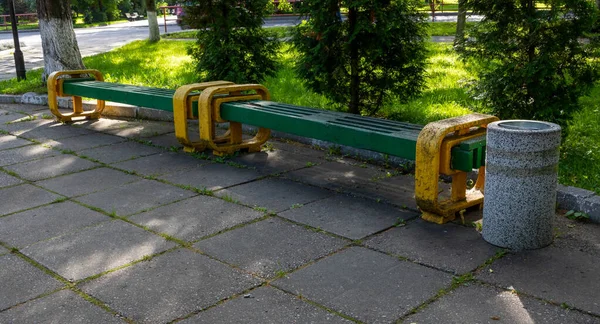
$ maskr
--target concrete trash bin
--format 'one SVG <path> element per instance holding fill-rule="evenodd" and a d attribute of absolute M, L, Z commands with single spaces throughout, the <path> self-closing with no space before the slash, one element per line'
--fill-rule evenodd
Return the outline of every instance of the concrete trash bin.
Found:
<path fill-rule="evenodd" d="M 561 135 L 561 128 L 556 124 L 538 121 L 519 120 L 496 121 L 487 126 L 486 172 L 485 179 L 482 233 L 484 240 L 494 245 L 515 250 L 535 249 L 546 246 L 553 241 L 553 221 L 555 213 L 557 182 L 557 173 Z"/>

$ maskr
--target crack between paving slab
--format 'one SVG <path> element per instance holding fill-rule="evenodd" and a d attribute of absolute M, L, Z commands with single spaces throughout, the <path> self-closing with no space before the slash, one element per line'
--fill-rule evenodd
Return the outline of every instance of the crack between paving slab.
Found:
<path fill-rule="evenodd" d="M 171 248 L 157 253 L 149 255 L 145 255 L 138 259 L 108 270 L 90 276 L 73 282 L 73 286 L 78 286 L 94 280 L 114 272 L 130 267 L 139 263 L 150 261 L 155 258 L 164 254 L 172 252 L 186 247 L 179 246 L 175 246 Z"/>
<path fill-rule="evenodd" d="M 251 292 L 256 289 L 260 288 L 267 285 L 265 282 L 259 284 L 249 288 L 239 293 L 234 294 L 228 297 L 222 299 L 211 305 L 192 312 L 181 317 L 179 317 L 168 322 L 168 324 L 176 323 L 194 316 L 200 313 L 202 313 L 225 303 L 238 297 L 243 296 Z"/>
<path fill-rule="evenodd" d="M 301 295 L 297 295 L 292 292 L 279 287 L 268 284 L 268 286 L 278 290 L 286 294 L 293 296 L 298 299 L 316 307 L 341 317 L 350 321 L 358 324 L 362 324 L 363 322 L 350 316 L 330 308 L 317 302 L 307 298 Z"/>

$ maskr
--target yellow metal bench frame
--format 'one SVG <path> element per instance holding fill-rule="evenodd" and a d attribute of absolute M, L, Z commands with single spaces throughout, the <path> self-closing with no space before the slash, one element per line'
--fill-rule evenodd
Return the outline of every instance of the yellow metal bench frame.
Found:
<path fill-rule="evenodd" d="M 485 178 L 485 166 L 479 169 L 477 181 L 472 189 L 467 190 L 467 172 L 451 169 L 451 148 L 459 143 L 485 134 L 487 124 L 498 120 L 498 117 L 476 113 L 464 116 L 437 121 L 427 124 L 419 134 L 416 151 L 415 186 L 415 198 L 422 213 L 422 218 L 427 221 L 442 224 L 455 219 L 457 212 L 483 203 L 483 190 Z M 440 174 L 451 176 L 452 180 L 450 199 L 440 199 L 439 184 Z"/>
<path fill-rule="evenodd" d="M 86 119 L 98 119 L 105 107 L 105 100 L 97 100 L 95 109 L 90 111 L 84 111 L 83 108 L 82 98 L 78 96 L 72 96 L 73 112 L 64 114 L 59 111 L 58 100 L 59 95 L 60 97 L 68 96 L 63 93 L 63 84 L 65 78 L 86 78 L 93 77 L 98 81 L 103 81 L 104 79 L 100 71 L 92 69 L 88 69 L 84 70 L 57 71 L 50 74 L 47 80 L 48 94 L 48 103 L 50 110 L 56 117 L 58 121 L 63 122 L 72 121 L 73 118 L 82 117 Z"/>

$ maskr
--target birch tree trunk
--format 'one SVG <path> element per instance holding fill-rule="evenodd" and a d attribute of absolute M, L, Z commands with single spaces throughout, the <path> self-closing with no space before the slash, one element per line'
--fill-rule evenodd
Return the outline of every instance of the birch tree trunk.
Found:
<path fill-rule="evenodd" d="M 147 13 L 149 28 L 149 42 L 156 42 L 160 40 L 160 35 L 157 17 L 156 7 L 155 0 L 146 0 L 146 5 Z"/>
<path fill-rule="evenodd" d="M 55 71 L 84 69 L 85 67 L 82 60 L 73 28 L 70 5 L 69 0 L 36 0 L 40 31 L 42 42 L 44 65 L 44 72 L 42 76 L 44 83 L 48 75 Z"/>

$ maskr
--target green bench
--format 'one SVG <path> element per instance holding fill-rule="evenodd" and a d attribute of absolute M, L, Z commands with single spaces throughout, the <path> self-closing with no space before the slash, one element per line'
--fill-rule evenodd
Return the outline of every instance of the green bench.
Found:
<path fill-rule="evenodd" d="M 423 126 L 387 120 L 284 104 L 270 101 L 268 90 L 260 85 L 236 85 L 226 81 L 219 81 L 182 86 L 176 90 L 161 89 L 103 82 L 101 74 L 94 70 L 54 72 L 48 79 L 49 105 L 52 112 L 60 121 L 69 121 L 79 117 L 92 119 L 100 117 L 106 101 L 116 102 L 173 112 L 176 136 L 186 151 L 200 151 L 211 148 L 216 155 L 230 154 L 242 150 L 257 152 L 270 135 L 270 129 L 395 156 L 416 161 L 416 198 L 426 220 L 441 223 L 454 219 L 457 212 L 468 207 L 482 203 L 483 172 L 481 172 L 475 188 L 468 191 L 466 187 L 466 173 L 483 167 L 485 159 L 485 125 L 497 119 L 492 116 L 477 114 L 443 120 Z M 452 176 L 452 193 L 450 200 L 441 200 L 438 196 L 438 183 L 440 173 Z M 73 96 L 73 113 L 63 115 L 58 108 L 57 96 Z M 192 141 L 187 128 L 189 119 L 198 119 L 200 127 L 199 141 Z M 250 139 L 242 139 L 242 123 L 259 127 L 256 135 Z M 81 97 L 98 99 L 96 109 L 84 112 Z M 217 136 L 215 131 L 217 123 L 229 123 L 229 131 L 223 136 Z"/>

